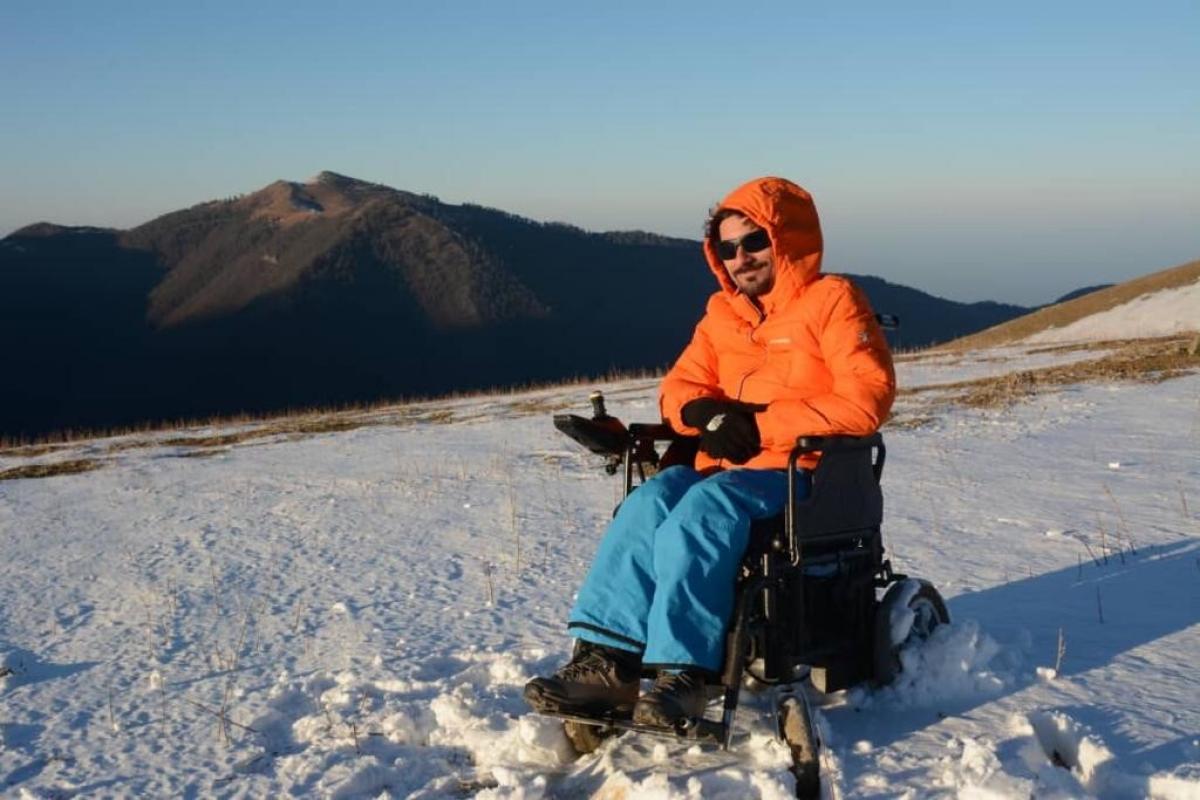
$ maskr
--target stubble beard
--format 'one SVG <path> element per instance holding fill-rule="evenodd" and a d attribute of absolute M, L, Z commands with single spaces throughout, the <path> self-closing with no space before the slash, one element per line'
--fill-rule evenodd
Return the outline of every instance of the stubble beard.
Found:
<path fill-rule="evenodd" d="M 742 271 L 744 275 L 734 274 L 734 281 L 740 291 L 749 297 L 757 297 L 770 291 L 773 286 L 773 275 L 765 274 L 764 270 L 769 266 L 766 264 L 757 264 Z"/>

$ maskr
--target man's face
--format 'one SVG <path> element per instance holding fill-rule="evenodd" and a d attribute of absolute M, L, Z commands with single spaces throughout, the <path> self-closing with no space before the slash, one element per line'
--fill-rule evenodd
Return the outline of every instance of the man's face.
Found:
<path fill-rule="evenodd" d="M 775 272 L 772 251 L 768 240 L 765 246 L 757 250 L 748 252 L 746 247 L 741 244 L 742 238 L 761 230 L 757 225 L 741 215 L 732 215 L 721 220 L 718 227 L 719 240 L 727 245 L 737 243 L 736 251 L 732 258 L 723 259 L 723 264 L 734 283 L 741 292 L 750 297 L 755 297 L 770 291 L 774 284 Z"/>

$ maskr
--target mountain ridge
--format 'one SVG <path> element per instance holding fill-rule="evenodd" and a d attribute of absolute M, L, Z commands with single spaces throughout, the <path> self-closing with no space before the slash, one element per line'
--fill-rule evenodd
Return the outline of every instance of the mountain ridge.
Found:
<path fill-rule="evenodd" d="M 113 426 L 162 419 L 364 402 L 542 381 L 621 370 L 661 368 L 679 355 L 715 286 L 695 241 L 640 231 L 591 232 L 567 223 L 534 221 L 506 211 L 469 203 L 447 204 L 438 199 L 325 171 L 304 182 L 278 180 L 251 193 L 171 211 L 127 230 L 34 223 L 0 241 L 0 335 L 20 344 L 11 368 L 26 379 L 0 401 L 0 434 L 34 435 L 65 428 Z M 1023 314 L 1020 306 L 957 303 L 869 276 L 856 276 L 877 309 L 902 317 L 892 343 L 910 347 L 947 340 Z"/>

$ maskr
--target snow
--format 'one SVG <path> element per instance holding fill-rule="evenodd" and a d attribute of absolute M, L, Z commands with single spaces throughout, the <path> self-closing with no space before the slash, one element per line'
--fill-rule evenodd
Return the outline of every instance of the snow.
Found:
<path fill-rule="evenodd" d="M 151 436 L 92 441 L 35 457 L 3 456 L 0 467 L 89 456 L 105 463 L 93 472 L 0 484 L 0 797 L 172 797 L 785 798 L 794 791 L 787 748 L 775 739 L 770 693 L 744 691 L 732 753 L 648 737 L 622 736 L 575 762 L 558 723 L 529 713 L 520 695 L 524 682 L 563 663 L 571 647 L 562 624 L 619 492 L 619 480 L 550 426 L 550 414 L 567 408 L 586 414 L 589 385 L 432 403 L 363 415 L 364 428 L 300 438 L 281 435 L 199 450 Z M 1071 386 L 1007 409 L 930 408 L 935 419 L 918 429 L 888 429 L 885 541 L 897 570 L 932 581 L 946 597 L 953 621 L 922 647 L 902 651 L 903 672 L 893 685 L 810 697 L 818 712 L 825 797 L 1200 798 L 1200 703 L 1196 702 L 1200 636 L 1200 374 L 1155 384 L 1105 383 Z M 1017 371 L 1046 356 L 1008 349 L 900 364 L 902 385 L 950 383 L 986 370 Z M 604 385 L 609 411 L 631 422 L 656 417 L 655 382 L 634 380 Z"/>
<path fill-rule="evenodd" d="M 1027 337 L 1026 343 L 1047 343 L 1153 337 L 1200 331 L 1200 281 L 1188 285 L 1145 294 L 1108 310 L 1090 315 L 1060 328 L 1053 328 Z"/>

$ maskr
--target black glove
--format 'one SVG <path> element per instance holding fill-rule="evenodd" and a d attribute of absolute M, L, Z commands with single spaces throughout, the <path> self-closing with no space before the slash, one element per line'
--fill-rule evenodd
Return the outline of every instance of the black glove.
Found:
<path fill-rule="evenodd" d="M 701 429 L 700 449 L 715 458 L 727 460 L 735 464 L 743 464 L 759 452 L 761 448 L 760 436 L 754 416 L 755 412 L 765 410 L 765 405 L 706 397 L 690 401 L 681 410 L 681 417 L 687 425 Z"/>

